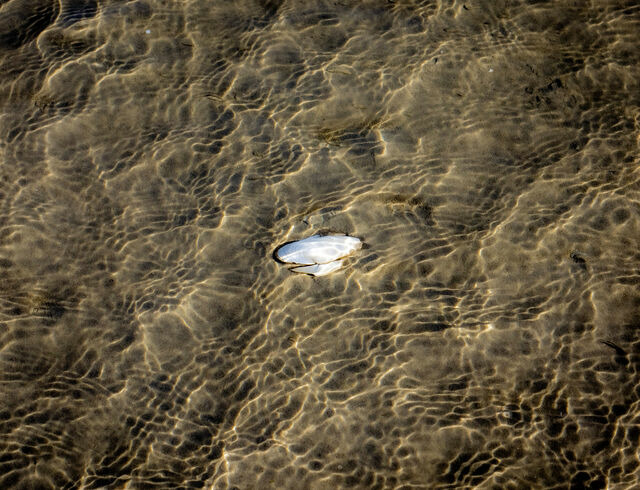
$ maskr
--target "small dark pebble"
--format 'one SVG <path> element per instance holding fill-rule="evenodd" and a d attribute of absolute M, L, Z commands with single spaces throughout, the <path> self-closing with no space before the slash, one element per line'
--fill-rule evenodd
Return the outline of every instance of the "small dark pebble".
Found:
<path fill-rule="evenodd" d="M 582 269 L 585 270 L 587 269 L 587 264 L 585 259 L 578 253 L 574 251 L 573 250 L 570 254 L 570 256 L 571 260 Z"/>

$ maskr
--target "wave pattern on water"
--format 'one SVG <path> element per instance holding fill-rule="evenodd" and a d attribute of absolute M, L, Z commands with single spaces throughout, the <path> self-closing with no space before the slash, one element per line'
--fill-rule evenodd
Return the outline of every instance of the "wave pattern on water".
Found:
<path fill-rule="evenodd" d="M 640 217 L 640 8 L 633 2 L 434 0 L 171 2 L 147 0 L 97 2 L 10 0 L 0 3 L 0 398 L 0 488 L 15 488 L 635 488 L 638 480 Z M 319 279 L 292 273 L 271 258 L 277 245 L 327 231 L 356 236 L 366 244 L 340 271 Z"/>

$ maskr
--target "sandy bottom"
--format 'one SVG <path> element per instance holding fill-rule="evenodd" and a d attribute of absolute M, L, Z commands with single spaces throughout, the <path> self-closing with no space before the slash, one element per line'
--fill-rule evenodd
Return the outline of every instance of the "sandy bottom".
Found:
<path fill-rule="evenodd" d="M 8 0 L 0 10 L 0 489 L 161 489 L 184 488 L 241 489 L 630 489 L 638 487 L 640 427 L 640 8 L 632 1 L 405 0 L 327 1 L 80 1 Z M 365 244 L 340 270 L 318 278 L 293 273 L 272 258 L 277 245 L 327 231 L 359 237 Z"/>

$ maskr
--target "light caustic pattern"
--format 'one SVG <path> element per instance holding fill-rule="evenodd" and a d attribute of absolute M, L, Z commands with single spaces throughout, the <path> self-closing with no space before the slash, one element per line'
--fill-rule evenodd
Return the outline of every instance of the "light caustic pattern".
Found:
<path fill-rule="evenodd" d="M 130 1 L 6 0 L 0 10 L 0 488 L 400 489 L 405 488 L 635 488 L 638 481 L 640 313 L 640 160 L 640 7 L 632 1 L 346 0 Z M 325 277 L 294 273 L 274 259 L 280 245 L 318 235 L 355 237 L 363 244 Z M 297 267 L 325 268 L 317 261 Z"/>

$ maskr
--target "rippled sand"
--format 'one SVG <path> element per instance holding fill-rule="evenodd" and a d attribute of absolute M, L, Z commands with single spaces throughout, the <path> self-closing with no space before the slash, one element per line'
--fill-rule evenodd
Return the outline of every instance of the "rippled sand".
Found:
<path fill-rule="evenodd" d="M 0 10 L 0 488 L 425 489 L 448 488 L 633 489 L 639 484 L 640 396 L 640 8 L 636 1 L 400 0 L 338 1 L 81 1 L 8 0 Z M 339 271 L 320 278 L 294 274 L 271 257 L 276 246 L 324 231 L 360 237 L 366 245 Z"/>

